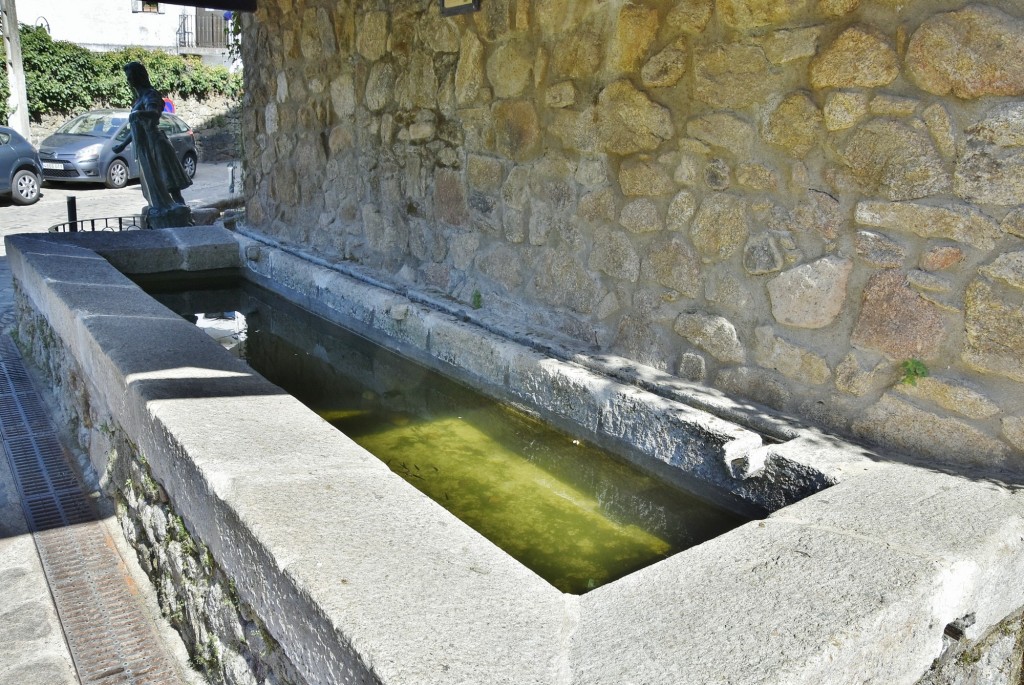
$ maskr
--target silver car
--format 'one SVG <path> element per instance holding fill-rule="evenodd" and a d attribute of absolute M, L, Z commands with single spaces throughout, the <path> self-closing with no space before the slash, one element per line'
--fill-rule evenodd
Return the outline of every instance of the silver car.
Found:
<path fill-rule="evenodd" d="M 113 153 L 113 147 L 129 135 L 128 122 L 129 110 L 104 109 L 91 111 L 76 117 L 62 125 L 55 133 L 43 140 L 38 148 L 44 181 L 102 183 L 111 188 L 123 188 L 130 180 L 138 177 L 139 172 L 132 143 L 119 153 Z M 186 123 L 172 114 L 164 113 L 161 118 L 160 127 L 167 135 L 185 171 L 190 178 L 194 176 L 198 157 L 194 133 Z"/>
<path fill-rule="evenodd" d="M 41 165 L 36 149 L 21 135 L 9 127 L 0 126 L 0 195 L 9 196 L 14 204 L 29 205 L 35 203 L 40 198 L 41 172 Z"/>

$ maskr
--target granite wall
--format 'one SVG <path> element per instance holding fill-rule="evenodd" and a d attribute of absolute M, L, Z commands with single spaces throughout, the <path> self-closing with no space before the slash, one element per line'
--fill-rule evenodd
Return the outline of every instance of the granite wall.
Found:
<path fill-rule="evenodd" d="M 243 124 L 248 221 L 273 237 L 329 258 L 356 260 L 391 276 L 577 339 L 581 348 L 609 352 L 796 414 L 834 431 L 941 462 L 1024 469 L 1024 10 L 1016 0 L 969 4 L 955 0 L 643 0 L 482 0 L 480 12 L 446 18 L 427 0 L 264 0 L 245 22 L 246 104 Z M 905 377 L 904 364 L 912 360 L 925 377 Z"/>

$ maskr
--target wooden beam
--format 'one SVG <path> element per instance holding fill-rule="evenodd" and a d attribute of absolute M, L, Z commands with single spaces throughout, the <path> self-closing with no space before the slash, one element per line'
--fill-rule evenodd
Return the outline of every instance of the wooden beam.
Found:
<path fill-rule="evenodd" d="M 168 4 L 181 5 L 214 9 L 248 12 L 254 12 L 257 8 L 257 0 L 160 0 Z"/>

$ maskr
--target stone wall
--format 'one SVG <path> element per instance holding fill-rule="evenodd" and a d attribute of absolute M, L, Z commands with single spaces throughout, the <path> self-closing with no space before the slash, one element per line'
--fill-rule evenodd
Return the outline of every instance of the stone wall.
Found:
<path fill-rule="evenodd" d="M 481 12 L 446 19 L 427 1 L 260 0 L 259 10 L 245 21 L 246 104 L 243 124 L 249 221 L 264 232 L 331 257 L 351 259 L 473 306 L 492 308 L 531 327 L 568 334 L 586 349 L 613 353 L 806 418 L 831 430 L 942 462 L 1024 469 L 1024 99 L 1024 9 L 1014 0 L 969 4 L 956 0 L 652 0 L 636 3 L 557 0 L 482 0 Z M 913 359 L 928 376 L 901 381 L 903 365 Z"/>

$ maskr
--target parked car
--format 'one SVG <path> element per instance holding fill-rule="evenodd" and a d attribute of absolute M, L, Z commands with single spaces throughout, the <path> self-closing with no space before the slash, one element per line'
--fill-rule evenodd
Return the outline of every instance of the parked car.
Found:
<path fill-rule="evenodd" d="M 110 188 L 123 188 L 131 179 L 138 178 L 139 172 L 132 143 L 119 153 L 113 153 L 113 147 L 129 135 L 128 121 L 129 110 L 104 109 L 91 111 L 71 119 L 40 143 L 39 150 L 43 176 L 45 181 L 103 183 Z M 194 176 L 198 157 L 194 133 L 188 125 L 175 115 L 164 113 L 161 117 L 160 127 L 168 136 L 186 173 L 190 178 Z"/>
<path fill-rule="evenodd" d="M 37 202 L 40 196 L 41 175 L 41 162 L 36 149 L 23 137 L 11 128 L 0 126 L 0 195 L 9 195 L 15 204 L 28 205 Z"/>

